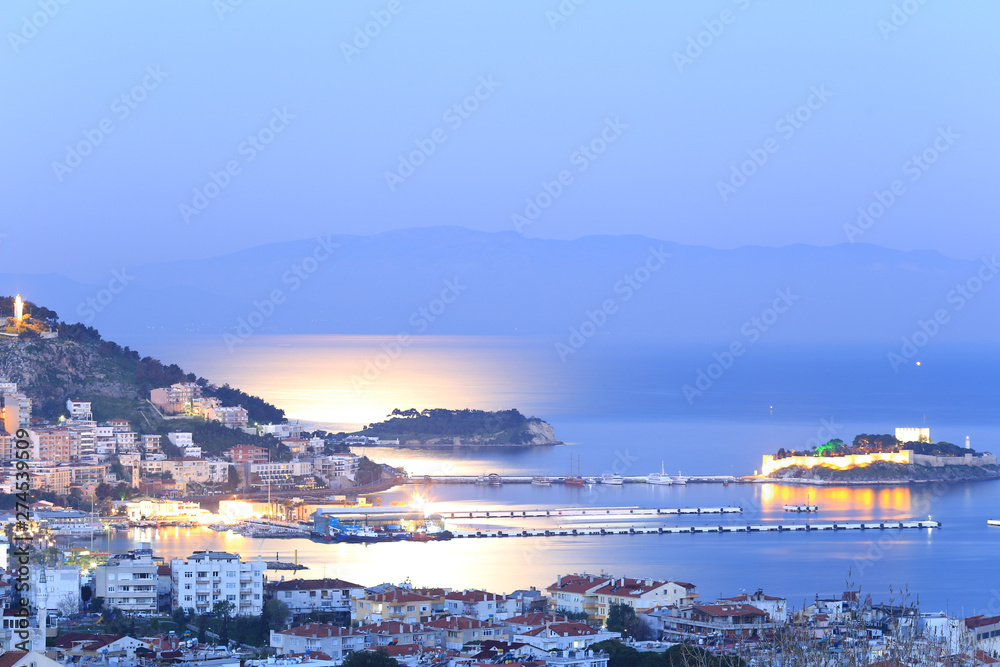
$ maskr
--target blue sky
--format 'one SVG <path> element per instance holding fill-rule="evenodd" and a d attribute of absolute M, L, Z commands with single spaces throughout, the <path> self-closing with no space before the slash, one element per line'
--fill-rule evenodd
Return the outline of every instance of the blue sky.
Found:
<path fill-rule="evenodd" d="M 882 2 L 765 3 L 753 0 L 699 2 L 417 2 L 409 0 L 342 3 L 242 0 L 88 4 L 75 0 L 6 0 L 0 9 L 1 156 L 0 245 L 13 270 L 90 277 L 118 264 L 213 256 L 269 242 L 333 233 L 372 234 L 392 229 L 444 224 L 563 240 L 593 234 L 639 233 L 676 242 L 726 248 L 744 245 L 832 244 L 848 242 L 860 206 L 882 214 L 852 239 L 900 249 L 930 248 L 957 258 L 974 258 L 1000 245 L 994 182 L 1000 135 L 996 121 L 1000 48 L 993 32 L 1000 10 L 996 3 Z M 421 148 L 411 172 L 399 162 Z M 934 163 L 914 163 L 925 150 Z"/>

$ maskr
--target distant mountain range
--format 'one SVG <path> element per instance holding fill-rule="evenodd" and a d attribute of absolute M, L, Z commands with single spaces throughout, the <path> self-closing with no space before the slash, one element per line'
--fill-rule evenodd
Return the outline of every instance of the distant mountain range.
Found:
<path fill-rule="evenodd" d="M 97 326 L 106 337 L 123 342 L 148 338 L 150 334 L 196 332 L 244 337 L 252 332 L 334 334 L 533 335 L 571 342 L 576 334 L 651 339 L 665 343 L 745 340 L 766 328 L 769 341 L 792 343 L 857 342 L 898 342 L 938 315 L 936 335 L 953 342 L 983 342 L 994 337 L 1000 298 L 1000 281 L 989 281 L 998 269 L 989 262 L 949 259 L 934 251 L 902 252 L 864 244 L 828 246 L 749 247 L 727 250 L 682 245 L 639 236 L 590 236 L 570 241 L 529 239 L 512 232 L 485 233 L 452 227 L 431 227 L 396 231 L 370 236 L 336 236 L 265 245 L 212 259 L 130 266 L 125 257 L 120 270 L 99 284 L 86 284 L 58 275 L 3 274 L 5 292 L 16 292 L 56 310 L 62 320 Z"/>

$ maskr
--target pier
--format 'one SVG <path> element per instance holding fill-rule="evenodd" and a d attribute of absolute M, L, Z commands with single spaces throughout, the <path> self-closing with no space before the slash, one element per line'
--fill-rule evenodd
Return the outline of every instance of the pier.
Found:
<path fill-rule="evenodd" d="M 532 518 L 586 516 L 601 517 L 606 518 L 610 517 L 682 515 L 717 514 L 738 514 L 743 512 L 742 507 L 713 507 L 665 508 L 617 507 L 570 507 L 564 508 L 511 510 L 483 510 L 439 511 L 438 514 L 447 519 L 481 519 L 504 518 Z"/>
<path fill-rule="evenodd" d="M 476 475 L 434 475 L 422 476 L 416 475 L 400 480 L 404 484 L 474 484 L 478 482 L 483 485 L 482 476 Z M 716 483 L 721 484 L 746 481 L 744 478 L 730 475 L 685 475 L 684 478 L 688 484 L 695 483 Z M 508 475 L 497 475 L 500 484 L 531 484 L 533 479 L 540 476 Z M 647 475 L 639 476 L 623 476 L 623 484 L 647 484 Z M 565 484 L 565 476 L 541 476 L 547 478 L 550 484 Z M 595 475 L 583 475 L 584 480 L 594 480 L 588 484 L 600 485 L 601 474 Z M 664 485 L 665 489 L 672 485 Z M 485 476 L 490 477 L 488 472 Z"/>
<path fill-rule="evenodd" d="M 513 530 L 499 531 L 451 531 L 454 538 L 476 539 L 481 538 L 579 536 L 632 535 L 671 534 L 736 533 L 771 532 L 800 532 L 854 530 L 888 530 L 929 528 L 936 529 L 943 527 L 939 521 L 920 521 L 860 522 L 792 524 L 775 523 L 736 525 L 673 526 L 653 528 L 605 529 Z"/>

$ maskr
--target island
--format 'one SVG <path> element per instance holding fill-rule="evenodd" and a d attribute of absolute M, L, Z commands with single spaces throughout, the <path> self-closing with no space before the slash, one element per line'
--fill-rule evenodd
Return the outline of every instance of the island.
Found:
<path fill-rule="evenodd" d="M 554 430 L 550 424 L 536 417 L 526 417 L 516 409 L 498 411 L 434 409 L 417 410 L 413 408 L 402 410 L 397 408 L 393 410 L 385 421 L 367 425 L 364 429 L 348 436 L 346 440 L 347 444 L 367 444 L 416 448 L 470 447 L 491 446 L 512 446 L 519 447 L 558 445 L 565 444 L 555 439 Z"/>
<path fill-rule="evenodd" d="M 832 485 L 906 484 L 913 483 L 975 481 L 1000 478 L 1000 466 L 995 455 L 960 447 L 951 443 L 930 441 L 929 429 L 896 428 L 896 435 L 884 434 L 859 434 L 849 445 L 838 438 L 804 451 L 779 449 L 776 454 L 763 456 L 758 480 L 797 484 Z"/>

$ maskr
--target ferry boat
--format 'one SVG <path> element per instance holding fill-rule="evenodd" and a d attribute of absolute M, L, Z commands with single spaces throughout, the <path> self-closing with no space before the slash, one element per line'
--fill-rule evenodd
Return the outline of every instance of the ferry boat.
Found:
<path fill-rule="evenodd" d="M 624 480 L 622 476 L 614 474 L 610 475 L 606 474 L 601 476 L 601 483 L 605 485 L 620 486 L 622 485 Z"/>
<path fill-rule="evenodd" d="M 681 471 L 678 471 L 678 474 L 672 481 L 673 484 L 682 485 L 686 485 L 688 480 L 681 473 Z"/>
<path fill-rule="evenodd" d="M 551 481 L 548 477 L 540 476 L 536 476 L 532 478 L 531 483 L 534 485 L 547 486 L 551 485 Z"/>
<path fill-rule="evenodd" d="M 661 460 L 661 471 L 650 473 L 647 477 L 647 483 L 651 485 L 672 485 L 673 481 L 665 472 L 663 463 Z"/>

